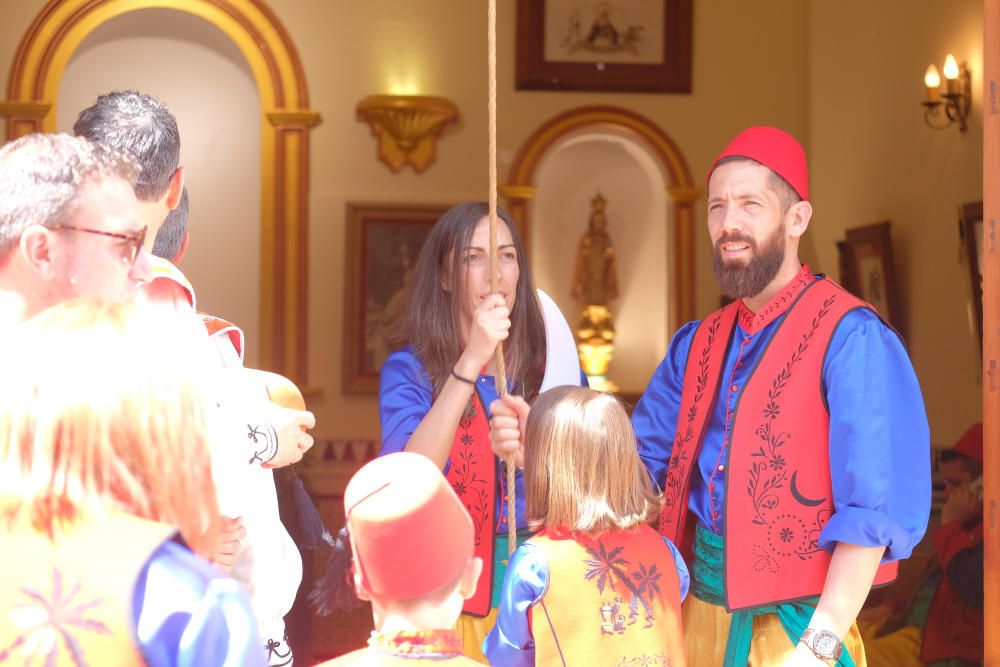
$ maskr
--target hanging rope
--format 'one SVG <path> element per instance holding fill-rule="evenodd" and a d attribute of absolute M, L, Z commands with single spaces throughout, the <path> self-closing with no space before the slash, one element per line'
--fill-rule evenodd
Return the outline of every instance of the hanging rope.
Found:
<path fill-rule="evenodd" d="M 491 292 L 497 293 L 498 274 L 497 259 L 497 168 L 496 115 L 496 0 L 488 0 L 488 88 L 489 186 L 490 276 Z M 505 458 L 507 481 L 507 497 L 508 555 L 512 555 L 516 545 L 515 459 L 512 455 Z M 507 384 L 503 348 L 503 344 L 498 344 L 495 353 L 497 370 L 496 379 L 498 394 L 502 397 L 507 394 Z M 530 298 L 525 295 L 519 295 L 523 298 Z"/>

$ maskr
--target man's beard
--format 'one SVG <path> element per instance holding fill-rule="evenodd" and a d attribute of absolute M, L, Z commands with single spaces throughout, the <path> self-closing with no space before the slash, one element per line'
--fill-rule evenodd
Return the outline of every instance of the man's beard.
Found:
<path fill-rule="evenodd" d="M 785 248 L 784 230 L 779 226 L 773 235 L 764 241 L 760 250 L 752 237 L 736 234 L 723 236 L 715 244 L 713 256 L 713 271 L 723 294 L 732 299 L 743 299 L 755 296 L 763 291 L 776 276 L 784 260 Z M 725 263 L 722 257 L 721 245 L 733 242 L 741 242 L 749 244 L 752 255 L 747 263 Z"/>

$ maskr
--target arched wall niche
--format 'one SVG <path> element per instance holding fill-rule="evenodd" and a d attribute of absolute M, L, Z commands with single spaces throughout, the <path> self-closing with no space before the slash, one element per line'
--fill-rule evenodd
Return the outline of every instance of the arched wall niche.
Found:
<path fill-rule="evenodd" d="M 669 218 L 667 194 L 663 187 L 665 173 L 646 143 L 612 129 L 588 129 L 568 134 L 550 148 L 539 162 L 535 175 L 538 190 L 530 205 L 532 223 L 528 230 L 532 269 L 536 286 L 548 292 L 576 330 L 582 319 L 581 302 L 572 296 L 574 276 L 582 239 L 589 229 L 596 196 L 602 196 L 607 229 L 615 250 L 618 294 L 610 303 L 616 333 L 613 359 L 607 374 L 625 396 L 639 393 L 664 355 L 669 341 L 668 306 L 663 291 L 670 286 L 672 257 L 664 258 L 670 226 L 662 223 Z"/>
<path fill-rule="evenodd" d="M 39 13 L 20 42 L 9 77 L 6 100 L 0 103 L 0 115 L 7 118 L 7 140 L 33 132 L 56 130 L 55 102 L 65 67 L 81 41 L 97 27 L 118 16 L 143 9 L 168 9 L 190 13 L 216 26 L 237 45 L 252 70 L 261 102 L 261 153 L 260 366 L 284 374 L 304 386 L 307 379 L 308 215 L 310 130 L 320 122 L 320 113 L 310 109 L 304 71 L 298 53 L 277 16 L 260 0 L 51 0 Z"/>
<path fill-rule="evenodd" d="M 529 231 L 531 225 L 529 204 L 537 193 L 537 174 L 539 166 L 548 153 L 568 138 L 588 131 L 616 133 L 642 143 L 655 158 L 662 170 L 668 201 L 668 211 L 664 224 L 668 226 L 667 245 L 664 249 L 664 255 L 672 269 L 665 286 L 668 307 L 667 330 L 670 334 L 682 323 L 694 318 L 694 202 L 701 192 L 693 183 L 686 159 L 674 142 L 660 127 L 640 114 L 621 108 L 609 106 L 591 106 L 568 110 L 552 118 L 536 129 L 520 147 L 511 165 L 506 182 L 499 188 L 509 210 L 525 239 L 530 238 Z"/>

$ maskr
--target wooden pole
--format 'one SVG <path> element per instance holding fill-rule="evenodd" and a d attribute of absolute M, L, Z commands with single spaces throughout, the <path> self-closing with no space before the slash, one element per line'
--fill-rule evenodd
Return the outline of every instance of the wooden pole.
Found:
<path fill-rule="evenodd" d="M 488 106 L 489 164 L 489 197 L 490 263 L 490 275 L 491 293 L 497 293 L 498 272 L 497 263 L 497 185 L 496 96 L 496 0 L 489 0 L 488 9 L 488 80 L 489 94 Z M 516 547 L 516 516 L 515 465 L 514 456 L 510 456 L 505 459 L 507 490 L 508 556 L 512 555 Z M 495 350 L 497 371 L 496 381 L 498 394 L 502 397 L 507 394 L 507 383 L 503 350 L 503 345 L 499 344 Z M 530 295 L 520 295 L 521 298 L 530 298 Z"/>
<path fill-rule="evenodd" d="M 984 0 L 983 98 L 984 152 L 983 165 L 984 201 L 983 318 L 983 346 L 984 488 L 984 593 L 985 633 L 984 658 L 986 667 L 1000 667 L 1000 583 L 1000 419 L 1000 303 L 993 297 L 1000 297 L 1000 204 L 1000 0 Z"/>

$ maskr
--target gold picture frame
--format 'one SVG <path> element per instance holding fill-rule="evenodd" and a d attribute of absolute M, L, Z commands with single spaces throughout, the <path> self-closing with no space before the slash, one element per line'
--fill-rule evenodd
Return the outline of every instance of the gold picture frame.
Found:
<path fill-rule="evenodd" d="M 424 241 L 435 223 L 450 206 L 426 204 L 392 204 L 348 203 L 346 211 L 347 230 L 345 290 L 345 311 L 343 321 L 343 354 L 342 393 L 347 394 L 377 394 L 381 364 L 391 351 L 386 336 L 390 325 L 404 294 Z"/>
<path fill-rule="evenodd" d="M 959 229 L 969 270 L 972 306 L 973 327 L 978 336 L 979 348 L 982 352 L 983 333 L 983 201 L 978 201 L 964 204 L 959 207 Z"/>
<path fill-rule="evenodd" d="M 579 0 L 517 0 L 517 23 L 516 88 L 523 90 L 566 90 L 673 93 L 690 93 L 692 85 L 693 0 L 612 0 L 596 3 Z"/>
<path fill-rule="evenodd" d="M 905 330 L 896 278 L 891 236 L 891 224 L 888 220 L 846 230 L 846 240 L 837 242 L 841 270 L 840 282 L 843 287 L 866 302 L 905 339 Z"/>

